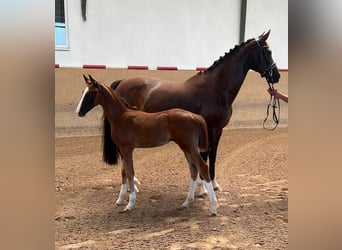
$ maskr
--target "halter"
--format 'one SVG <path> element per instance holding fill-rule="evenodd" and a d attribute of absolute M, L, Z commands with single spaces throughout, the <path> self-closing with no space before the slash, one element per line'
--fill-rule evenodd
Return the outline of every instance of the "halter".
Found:
<path fill-rule="evenodd" d="M 272 70 L 276 67 L 276 63 L 274 62 L 271 64 L 268 62 L 264 49 L 269 47 L 262 45 L 260 41 L 256 40 L 256 42 L 260 49 L 259 60 L 259 65 L 262 61 L 262 58 L 264 58 L 267 67 L 266 70 L 261 75 L 261 77 L 265 77 L 268 83 L 270 83 L 273 79 L 273 75 Z"/>
<path fill-rule="evenodd" d="M 263 122 L 263 128 L 266 130 L 273 131 L 277 127 L 279 123 L 280 111 L 280 104 L 279 99 L 277 99 L 272 95 L 271 94 L 269 102 L 267 106 L 266 115 L 266 117 Z M 269 86 L 269 90 L 275 91 L 274 90 L 273 83 L 270 81 L 273 80 L 273 75 L 272 70 L 276 67 L 276 63 L 273 63 L 269 65 L 269 63 L 265 54 L 264 48 L 267 48 L 267 46 L 263 46 L 260 41 L 256 41 L 256 42 L 260 49 L 259 63 L 263 62 L 262 61 L 262 57 L 263 57 L 266 63 L 267 68 L 264 73 L 261 74 L 261 77 L 265 77 Z M 272 116 L 275 124 L 273 128 L 267 128 L 266 129 L 265 124 L 268 119 L 270 106 L 272 106 L 273 110 L 273 114 Z M 276 108 L 278 108 L 278 114 L 277 116 Z"/>

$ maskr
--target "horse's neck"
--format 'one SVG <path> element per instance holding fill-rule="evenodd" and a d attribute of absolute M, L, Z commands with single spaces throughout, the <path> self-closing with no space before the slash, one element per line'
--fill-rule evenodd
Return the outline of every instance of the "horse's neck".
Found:
<path fill-rule="evenodd" d="M 209 78 L 211 82 L 210 84 L 214 84 L 218 91 L 226 96 L 231 104 L 234 100 L 238 93 L 241 87 L 250 68 L 250 62 L 249 49 L 246 44 L 246 46 L 239 49 L 234 57 L 229 56 L 219 65 L 210 72 L 211 76 Z"/>
<path fill-rule="evenodd" d="M 118 97 L 107 88 L 103 87 L 102 93 L 103 97 L 103 99 L 101 105 L 103 107 L 105 116 L 109 121 L 113 121 L 114 122 L 121 117 L 121 116 L 127 109 L 126 107 Z"/>

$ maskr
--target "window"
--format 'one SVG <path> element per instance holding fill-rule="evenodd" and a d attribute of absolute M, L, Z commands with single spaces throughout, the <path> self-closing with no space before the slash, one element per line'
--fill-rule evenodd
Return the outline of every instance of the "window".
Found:
<path fill-rule="evenodd" d="M 58 49 L 64 50 L 69 49 L 68 38 L 67 26 L 66 17 L 66 1 L 64 0 L 55 0 L 55 48 Z"/>

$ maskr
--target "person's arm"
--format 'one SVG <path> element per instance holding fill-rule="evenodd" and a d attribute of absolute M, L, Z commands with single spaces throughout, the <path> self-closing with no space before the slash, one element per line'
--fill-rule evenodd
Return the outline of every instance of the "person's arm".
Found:
<path fill-rule="evenodd" d="M 273 90 L 269 89 L 268 91 L 270 95 L 273 95 L 276 99 L 280 99 L 285 102 L 288 102 L 288 96 L 282 93 L 276 89 Z"/>

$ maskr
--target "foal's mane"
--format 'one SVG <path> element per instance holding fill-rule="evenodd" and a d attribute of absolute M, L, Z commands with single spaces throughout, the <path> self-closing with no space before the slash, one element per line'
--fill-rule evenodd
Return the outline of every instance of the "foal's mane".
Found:
<path fill-rule="evenodd" d="M 229 53 L 227 52 L 217 60 L 215 61 L 214 62 L 210 67 L 203 71 L 198 72 L 198 74 L 209 72 L 211 71 L 219 65 L 228 58 L 235 55 L 239 50 L 239 49 L 243 47 L 250 42 L 256 40 L 253 38 L 250 39 L 244 42 L 240 43 L 240 45 L 236 45 L 233 49 L 230 49 Z"/>

